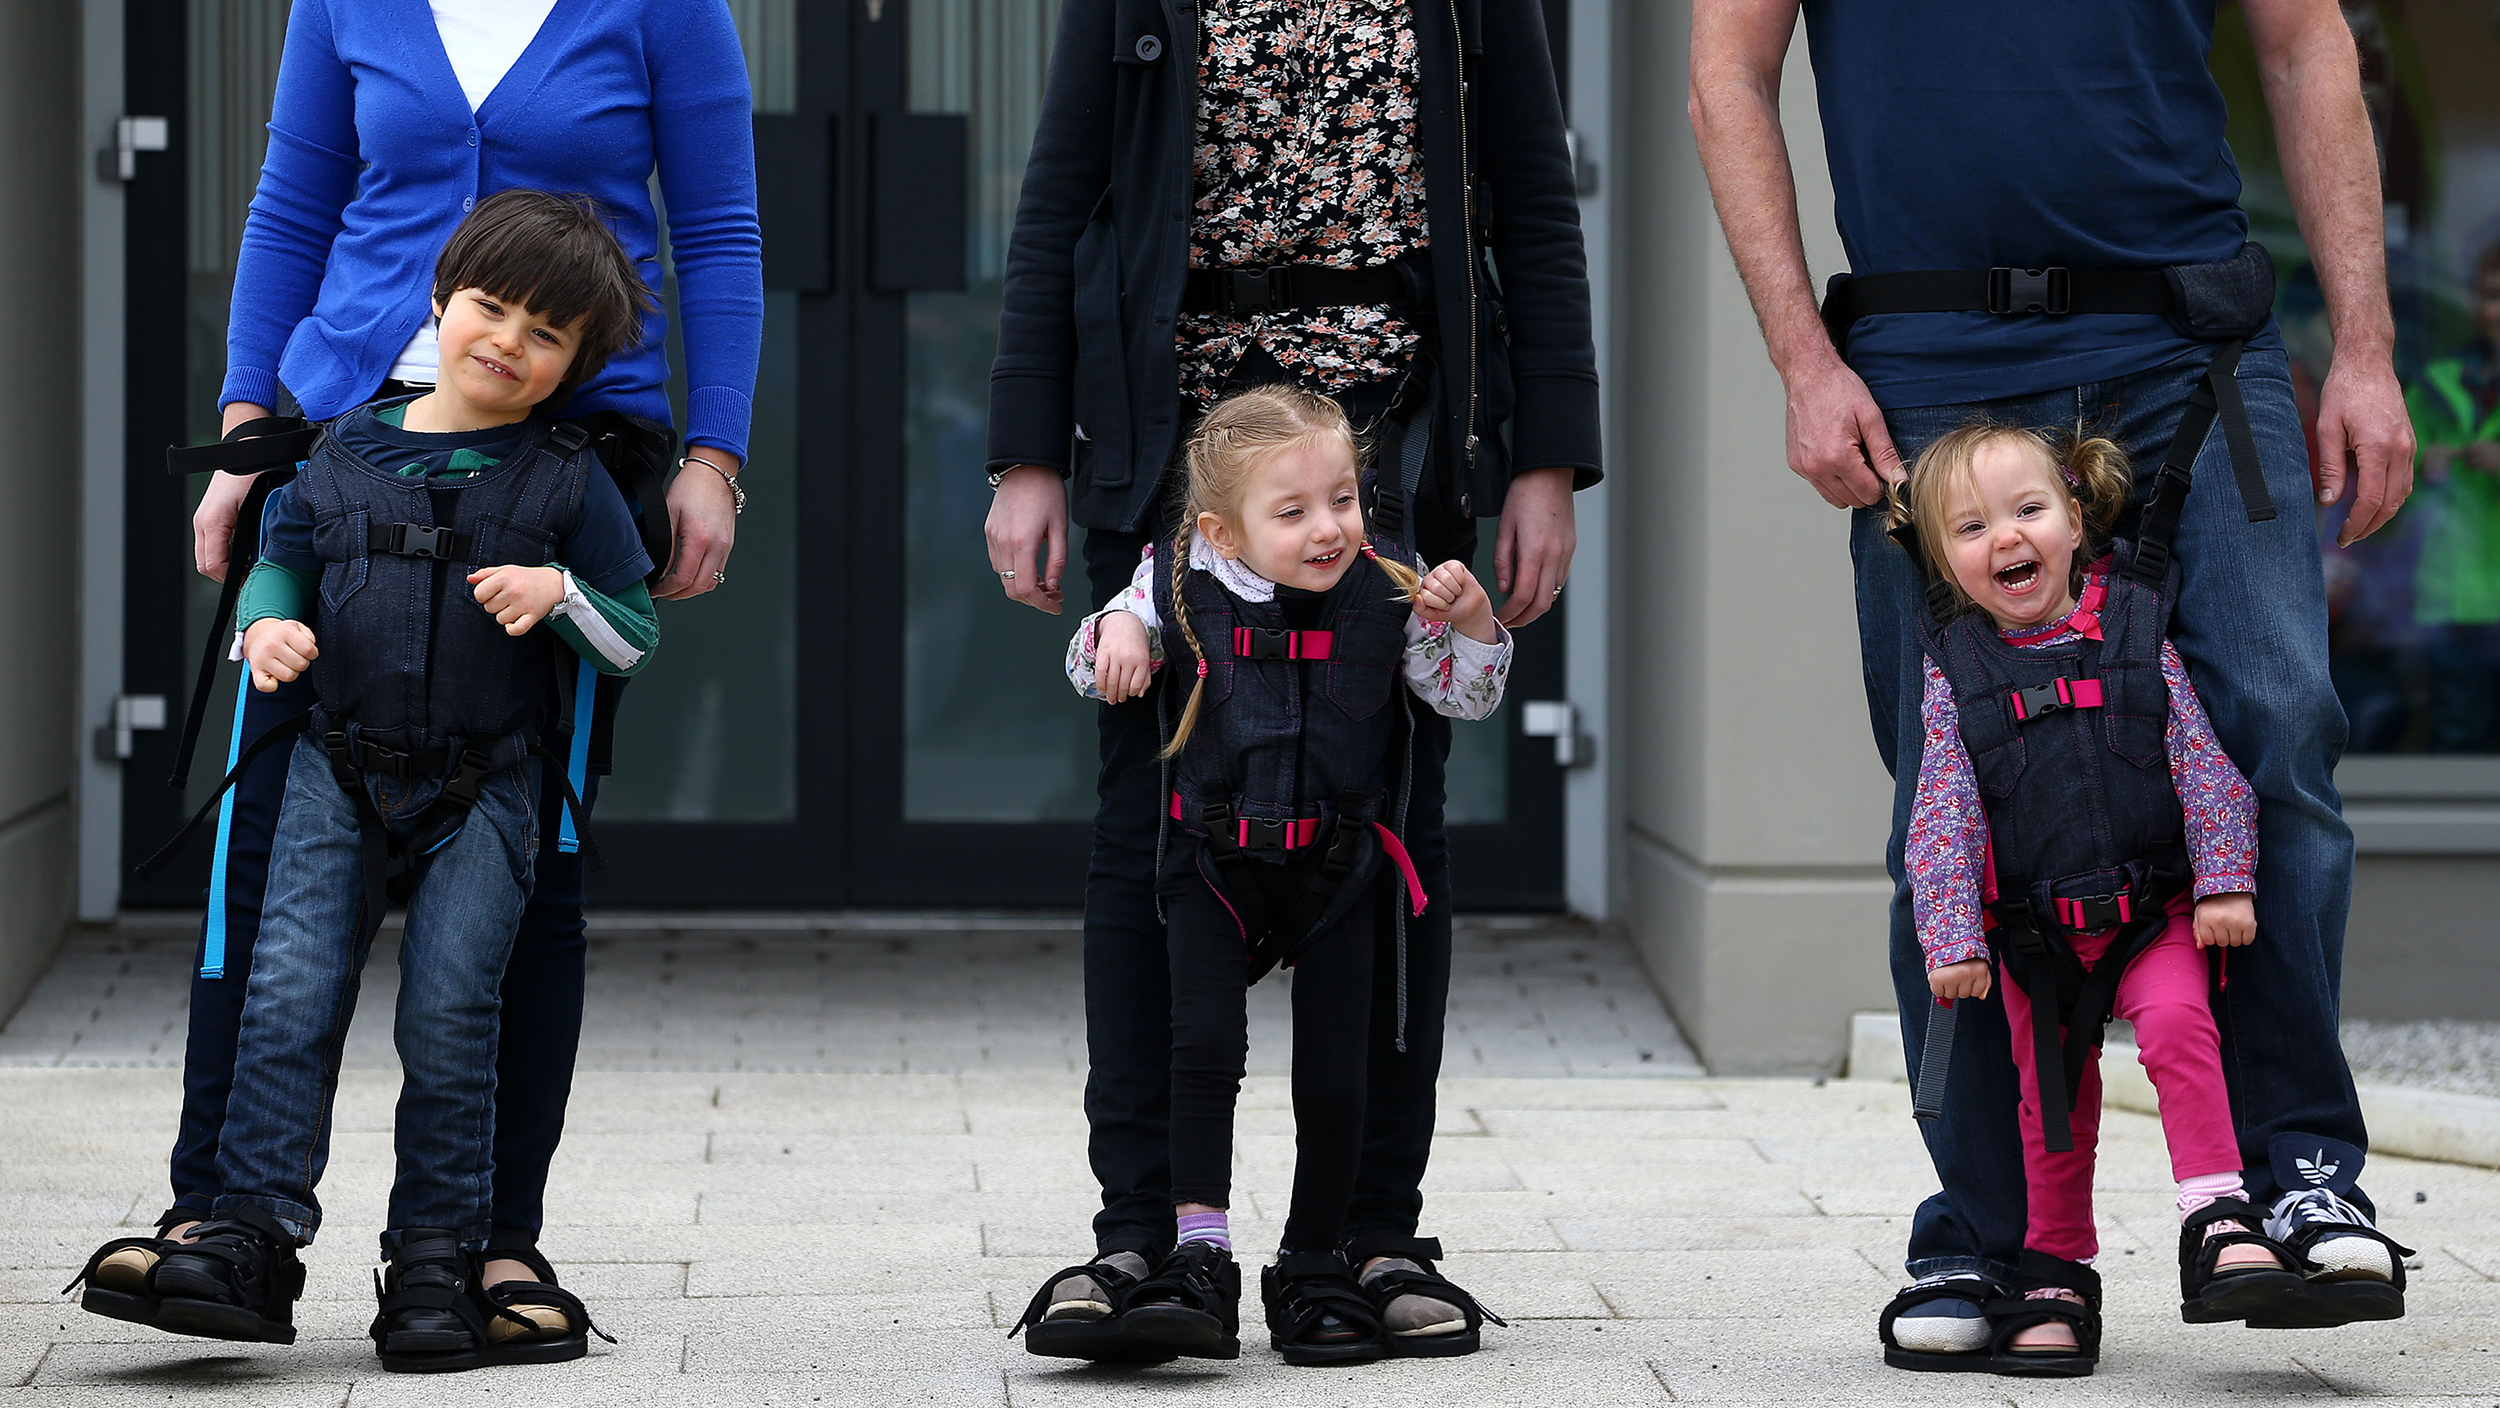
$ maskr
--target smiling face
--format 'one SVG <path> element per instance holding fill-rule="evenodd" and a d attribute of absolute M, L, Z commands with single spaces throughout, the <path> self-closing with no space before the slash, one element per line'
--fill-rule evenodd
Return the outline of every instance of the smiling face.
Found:
<path fill-rule="evenodd" d="M 1244 562 L 1251 570 L 1280 585 L 1315 591 L 1329 590 L 1341 579 L 1364 542 L 1357 462 L 1351 446 L 1340 436 L 1316 435 L 1282 447 L 1255 465 L 1244 479 L 1233 514 L 1201 513 L 1197 527 L 1222 556 Z"/>
<path fill-rule="evenodd" d="M 512 299 L 497 299 L 476 288 L 461 288 L 435 309 L 439 318 L 440 370 L 437 389 L 471 414 L 480 427 L 518 421 L 559 389 L 574 360 L 577 342 L 572 332 Z"/>
<path fill-rule="evenodd" d="M 2073 610 L 2072 565 L 2084 534 L 2073 499 L 2044 449 L 2027 437 L 2008 436 L 1988 440 L 1972 452 L 1968 479 L 1946 491 L 1942 521 L 1945 564 L 1964 594 L 2007 630 L 2028 628 L 2061 618 Z"/>

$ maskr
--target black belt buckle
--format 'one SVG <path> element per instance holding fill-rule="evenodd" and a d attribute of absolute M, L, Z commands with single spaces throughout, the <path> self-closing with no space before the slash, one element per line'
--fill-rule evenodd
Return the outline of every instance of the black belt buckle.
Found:
<path fill-rule="evenodd" d="M 389 554 L 432 560 L 459 556 L 459 535 L 453 530 L 432 526 L 398 523 L 389 525 L 381 532 L 380 548 Z"/>
<path fill-rule="evenodd" d="M 369 741 L 360 739 L 356 744 L 359 765 L 363 770 L 380 772 L 402 781 L 410 780 L 414 755 L 404 751 Z"/>
<path fill-rule="evenodd" d="M 1260 818 L 1246 818 L 1241 821 L 1241 843 L 1244 849 L 1262 851 L 1282 851 L 1290 849 L 1290 822 Z"/>
<path fill-rule="evenodd" d="M 2059 697 L 2054 683 L 2047 683 L 2016 690 L 2015 696 L 2021 704 L 2020 717 L 2023 723 L 2056 713 L 2068 707 Z"/>
<path fill-rule="evenodd" d="M 1994 266 L 1988 272 L 1988 312 L 1999 315 L 2030 313 L 2065 314 L 2071 311 L 2071 273 L 2061 265 L 2038 269 L 2022 269 L 2009 266 Z"/>
<path fill-rule="evenodd" d="M 1287 306 L 1285 269 L 1279 265 L 1252 269 L 1230 269 L 1223 271 L 1221 286 L 1224 313 L 1236 318 L 1251 313 L 1277 311 Z"/>
<path fill-rule="evenodd" d="M 2067 902 L 2070 917 L 2069 928 L 2076 932 L 2089 933 L 2112 927 L 2126 921 L 2130 915 L 2122 906 L 2122 896 L 2114 893 L 2069 898 Z"/>
<path fill-rule="evenodd" d="M 1282 660 L 1290 658 L 1289 632 L 1285 629 L 1248 627 L 1244 629 L 1249 649 L 1238 654 L 1238 658 L 1255 661 L 1266 660 Z"/>

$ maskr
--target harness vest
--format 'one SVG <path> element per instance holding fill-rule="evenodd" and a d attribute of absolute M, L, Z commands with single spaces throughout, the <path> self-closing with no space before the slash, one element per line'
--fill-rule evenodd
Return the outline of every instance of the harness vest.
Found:
<path fill-rule="evenodd" d="M 1971 759 L 1990 837 L 1989 875 L 1983 893 L 1993 925 L 1992 941 L 2009 974 L 2032 997 L 2047 1147 L 2072 1148 L 2067 1114 L 2078 1092 L 2082 1067 L 2105 1025 L 2119 974 L 2167 922 L 2163 907 L 2190 883 L 2183 810 L 2173 783 L 2166 742 L 2169 700 L 2160 654 L 2177 580 L 2174 568 L 2159 591 L 2131 579 L 2132 548 L 2123 542 L 2093 575 L 2069 624 L 2083 633 L 2061 644 L 2025 648 L 2004 641 L 1986 613 L 1967 609 L 1941 623 L 1921 612 L 1922 643 L 1952 689 L 1959 729 Z M 2094 968 L 2085 970 L 2068 937 L 2113 928 L 2123 930 Z M 2062 1092 L 2053 1089 L 2048 1074 L 2063 1068 Z"/>
<path fill-rule="evenodd" d="M 477 604 L 465 575 L 475 568 L 511 564 L 544 565 L 578 519 L 595 456 L 578 432 L 560 437 L 533 421 L 512 455 L 478 476 L 450 483 L 401 476 L 373 467 L 324 436 L 305 462 L 294 487 L 313 519 L 313 546 L 322 565 L 316 629 L 321 650 L 311 670 L 319 701 L 312 727 L 323 738 L 344 734 L 358 767 L 441 777 L 466 753 L 491 772 L 529 756 L 556 696 L 556 651 L 540 635 L 512 636 Z"/>

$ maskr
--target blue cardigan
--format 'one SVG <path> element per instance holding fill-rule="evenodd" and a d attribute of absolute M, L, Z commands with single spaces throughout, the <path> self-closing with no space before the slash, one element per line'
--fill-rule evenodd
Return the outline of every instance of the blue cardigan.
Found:
<path fill-rule="evenodd" d="M 294 0 L 282 57 L 267 154 L 238 255 L 221 401 L 270 405 L 281 379 L 312 418 L 327 419 L 371 397 L 428 313 L 433 270 L 443 243 L 479 198 L 515 186 L 588 194 L 612 212 L 625 248 L 659 289 L 658 224 L 648 189 L 655 162 L 667 208 L 688 365 L 687 439 L 745 454 L 761 337 L 763 301 L 749 91 L 742 51 L 725 0 L 559 0 L 514 66 L 473 115 L 442 46 L 427 0 Z M 615 357 L 562 408 L 574 414 L 608 408 L 668 421 L 665 317 L 653 314 L 641 349 Z"/>

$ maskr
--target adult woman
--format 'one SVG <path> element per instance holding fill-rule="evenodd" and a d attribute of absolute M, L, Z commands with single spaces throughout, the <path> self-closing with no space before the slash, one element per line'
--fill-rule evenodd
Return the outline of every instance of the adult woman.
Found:
<path fill-rule="evenodd" d="M 291 400 L 316 421 L 425 379 L 436 361 L 427 287 L 436 255 L 452 229 L 482 197 L 515 186 L 585 193 L 601 203 L 657 294 L 659 226 L 647 190 L 655 164 L 667 206 L 689 365 L 689 452 L 665 504 L 677 550 L 656 594 L 681 600 L 717 586 L 729 548 L 761 329 L 762 305 L 747 74 L 725 0 L 430 0 L 328 0 L 296 0 L 289 19 L 264 166 L 238 257 L 221 412 L 230 431 Z M 552 1282 L 555 1275 L 535 1249 L 546 1173 L 561 1129 L 583 1006 L 582 859 L 559 848 L 552 786 L 534 887 L 503 989 L 491 1282 Z M 239 782 L 221 819 L 200 978 L 194 983 L 183 1120 L 172 1158 L 173 1204 L 158 1226 L 177 1237 L 210 1206 L 215 1159 L 285 761 L 276 749 Z M 615 411 L 668 438 L 662 318 L 653 315 L 640 350 L 618 356 L 557 411 L 570 418 Z M 218 474 L 194 520 L 197 568 L 222 580 L 248 478 Z M 300 691 L 245 692 L 236 748 L 306 703 Z M 549 1338 L 580 1335 L 552 1295 L 540 1325 Z"/>
<path fill-rule="evenodd" d="M 1572 548 L 1570 493 L 1599 477 L 1596 381 L 1577 207 L 1555 78 L 1536 0 L 1465 0 L 1445 7 L 1394 0 L 1207 0 L 1167 21 L 1167 7 L 1067 0 L 1009 259 L 991 416 L 990 564 L 1010 597 L 1056 614 L 1072 498 L 1096 601 L 1116 592 L 1173 511 L 1166 469 L 1193 418 L 1226 389 L 1287 378 L 1336 396 L 1384 449 L 1385 500 L 1410 517 L 1426 560 L 1472 559 L 1475 516 L 1501 514 L 1494 569 L 1511 627 L 1534 621 L 1561 592 Z M 1103 709 L 1101 799 L 1087 899 L 1086 968 L 1092 1166 L 1105 1191 L 1096 1262 L 1046 1287 L 1035 1314 L 1117 1315 L 1119 1293 L 1173 1244 L 1164 1122 L 1171 1052 L 1164 932 L 1152 896 L 1155 840 L 1157 717 L 1153 700 Z M 1465 1352 L 1476 1332 L 1452 1321 L 1468 1298 L 1429 1269 L 1438 1244 L 1416 1239 L 1450 959 L 1447 905 L 1436 905 L 1381 962 L 1362 1178 L 1348 1223 L 1349 1249 L 1404 1353 Z M 1430 714 L 1415 724 L 1409 844 L 1428 894 L 1446 894 L 1449 862 L 1441 815 L 1448 726 Z M 1130 1352 L 1114 1333 L 1089 1338 L 1109 1358 Z"/>

